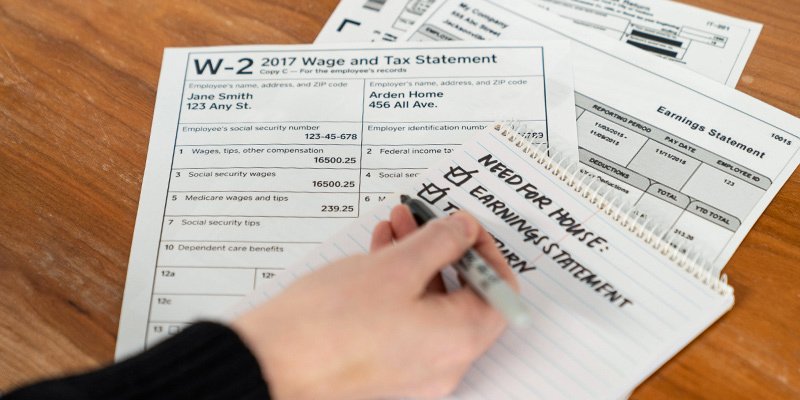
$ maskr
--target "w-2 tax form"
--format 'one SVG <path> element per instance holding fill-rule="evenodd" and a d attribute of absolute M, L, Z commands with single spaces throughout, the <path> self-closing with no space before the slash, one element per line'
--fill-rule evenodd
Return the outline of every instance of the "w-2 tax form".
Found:
<path fill-rule="evenodd" d="M 139 208 L 130 259 L 117 346 L 118 357 L 141 350 L 178 331 L 195 319 L 215 317 L 260 285 L 268 282 L 335 232 L 440 159 L 447 157 L 474 132 L 499 119 L 517 120 L 526 127 L 522 133 L 530 141 L 577 154 L 573 76 L 567 41 L 548 43 L 415 43 L 396 45 L 261 46 L 169 49 L 165 51 Z"/>

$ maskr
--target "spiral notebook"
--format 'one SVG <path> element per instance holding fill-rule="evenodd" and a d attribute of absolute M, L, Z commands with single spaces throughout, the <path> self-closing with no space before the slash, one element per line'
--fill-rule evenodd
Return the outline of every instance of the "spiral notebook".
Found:
<path fill-rule="evenodd" d="M 520 281 L 522 295 L 533 311 L 535 324 L 528 330 L 509 330 L 469 371 L 453 398 L 464 399 L 621 399 L 731 308 L 735 297 L 724 276 L 715 276 L 707 265 L 679 243 L 663 235 L 658 227 L 638 224 L 636 211 L 610 198 L 576 166 L 556 154 L 529 144 L 508 125 L 498 123 L 479 133 L 455 155 L 436 165 L 406 190 L 445 214 L 460 208 L 471 211 L 491 233 Z M 372 228 L 380 219 L 387 219 L 390 209 L 400 201 L 395 195 L 321 246 L 315 253 L 248 300 L 252 304 L 272 296 L 302 274 L 345 255 L 366 252 Z"/>

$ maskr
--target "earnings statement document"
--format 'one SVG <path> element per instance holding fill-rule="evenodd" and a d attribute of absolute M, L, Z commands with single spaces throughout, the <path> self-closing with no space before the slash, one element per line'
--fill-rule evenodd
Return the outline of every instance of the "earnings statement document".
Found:
<path fill-rule="evenodd" d="M 117 348 L 118 358 L 142 350 L 200 318 L 215 318 L 254 289 L 280 275 L 282 271 L 346 224 L 438 160 L 447 157 L 474 132 L 499 119 L 517 120 L 526 126 L 523 135 L 530 141 L 577 153 L 573 78 L 567 41 L 549 43 L 405 44 L 388 49 L 377 45 L 273 46 L 170 49 L 165 51 L 140 202 L 127 277 Z"/>

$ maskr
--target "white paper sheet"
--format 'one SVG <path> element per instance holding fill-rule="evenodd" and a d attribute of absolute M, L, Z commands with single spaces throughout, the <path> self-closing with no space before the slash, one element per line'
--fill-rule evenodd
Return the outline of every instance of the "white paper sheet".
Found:
<path fill-rule="evenodd" d="M 734 305 L 731 288 L 725 285 L 712 289 L 631 233 L 504 137 L 492 131 L 478 135 L 450 158 L 438 163 L 407 190 L 445 213 L 453 211 L 453 206 L 470 210 L 500 242 L 500 248 L 517 274 L 523 296 L 533 311 L 533 328 L 524 331 L 510 330 L 472 367 L 452 399 L 621 399 Z M 344 256 L 367 252 L 371 232 L 378 220 L 387 220 L 391 207 L 399 203 L 398 196 L 394 196 L 335 236 L 299 265 L 267 286 L 256 296 L 250 298 L 251 305 L 277 294 L 298 276 Z"/>
<path fill-rule="evenodd" d="M 676 2 L 661 0 L 527 0 L 574 23 L 575 27 L 587 35 L 600 34 L 631 45 L 732 87 L 736 86 L 755 45 L 762 28 L 761 24 L 737 18 Z M 316 39 L 316 43 L 384 41 L 394 41 L 403 36 L 420 17 L 419 13 L 444 0 L 342 0 Z"/>
<path fill-rule="evenodd" d="M 574 118 L 574 91 L 567 42 L 554 43 L 460 44 L 404 44 L 386 48 L 376 45 L 266 46 L 170 49 L 165 52 L 141 197 L 126 284 L 117 347 L 118 357 L 140 350 L 181 329 L 187 323 L 198 318 L 216 316 L 260 284 L 270 280 L 334 232 L 439 159 L 449 155 L 474 132 L 500 117 L 525 122 L 529 139 L 567 150 L 577 148 Z"/>
<path fill-rule="evenodd" d="M 396 41 L 415 23 L 418 18 L 434 4 L 436 0 L 341 0 L 339 4 L 328 20 L 314 43 L 353 42 Z"/>
<path fill-rule="evenodd" d="M 606 183 L 643 211 L 643 217 L 670 228 L 666 234 L 686 240 L 702 251 L 721 270 L 770 202 L 800 163 L 800 120 L 750 97 L 677 66 L 668 64 L 626 45 L 576 29 L 573 24 L 551 18 L 527 1 L 453 0 L 437 3 L 408 36 L 413 40 L 492 39 L 517 40 L 525 38 L 550 39 L 571 39 L 573 43 L 578 129 L 581 162 L 586 170 L 602 176 Z"/>
<path fill-rule="evenodd" d="M 644 50 L 732 87 L 736 86 L 762 29 L 762 24 L 736 18 L 676 2 L 657 0 L 528 0 L 533 3 L 572 22 L 588 34 L 597 33 Z"/>

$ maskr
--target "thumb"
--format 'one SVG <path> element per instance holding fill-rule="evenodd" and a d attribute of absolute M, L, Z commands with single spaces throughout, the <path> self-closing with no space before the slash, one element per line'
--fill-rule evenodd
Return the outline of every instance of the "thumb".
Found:
<path fill-rule="evenodd" d="M 462 257 L 467 250 L 474 246 L 480 235 L 481 227 L 475 218 L 464 212 L 457 212 L 450 216 L 434 220 L 415 232 L 404 238 L 391 247 L 387 248 L 378 254 L 380 264 L 387 268 L 400 272 L 406 282 L 413 287 L 423 289 L 432 278 L 443 268 Z"/>

